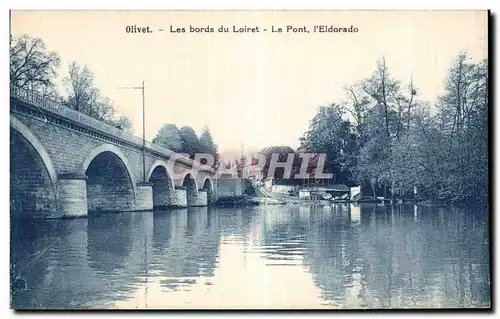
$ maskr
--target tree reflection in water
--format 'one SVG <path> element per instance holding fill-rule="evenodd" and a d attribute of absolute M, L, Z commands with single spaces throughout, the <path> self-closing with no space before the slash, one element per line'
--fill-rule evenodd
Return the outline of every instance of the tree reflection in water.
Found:
<path fill-rule="evenodd" d="M 346 205 L 320 206 L 279 205 L 242 208 L 193 208 L 140 213 L 94 214 L 85 219 L 61 220 L 11 221 L 11 256 L 13 278 L 22 278 L 27 290 L 12 286 L 12 305 L 16 308 L 42 308 L 181 307 L 295 307 L 317 307 L 321 306 L 347 308 L 484 307 L 490 304 L 489 247 L 488 217 L 486 209 L 462 209 L 446 207 L 420 207 L 404 205 L 377 205 L 365 204 L 360 206 Z"/>

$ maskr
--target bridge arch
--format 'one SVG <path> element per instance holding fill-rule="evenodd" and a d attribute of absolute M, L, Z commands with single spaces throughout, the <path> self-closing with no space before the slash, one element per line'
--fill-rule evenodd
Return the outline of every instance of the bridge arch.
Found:
<path fill-rule="evenodd" d="M 175 186 L 167 167 L 166 162 L 158 160 L 152 165 L 148 175 L 148 181 L 153 184 L 152 188 L 153 194 L 153 206 L 156 207 L 161 208 L 173 205 L 173 199 L 175 190 Z"/>
<path fill-rule="evenodd" d="M 87 175 L 87 195 L 88 211 L 118 211 L 133 210 L 135 205 L 135 200 L 136 188 L 134 175 L 126 156 L 116 146 L 109 144 L 102 144 L 91 151 L 84 160 L 79 173 Z"/>
<path fill-rule="evenodd" d="M 198 195 L 198 188 L 197 183 L 195 179 L 192 175 L 191 173 L 186 173 L 183 179 L 182 186 L 186 188 L 187 206 L 192 206 L 196 204 L 196 202 Z"/>
<path fill-rule="evenodd" d="M 57 181 L 57 175 L 50 155 L 38 138 L 33 134 L 27 126 L 11 115 L 10 118 L 10 145 L 11 149 L 10 158 L 10 209 L 15 215 L 29 217 L 39 217 L 36 215 L 45 215 L 56 214 L 58 210 L 57 203 L 57 193 L 56 189 Z"/>
<path fill-rule="evenodd" d="M 215 200 L 214 196 L 215 194 L 214 189 L 214 185 L 212 180 L 208 176 L 206 177 L 205 177 L 202 184 L 202 189 L 200 190 L 206 191 L 207 195 L 207 204 L 212 204 Z"/>

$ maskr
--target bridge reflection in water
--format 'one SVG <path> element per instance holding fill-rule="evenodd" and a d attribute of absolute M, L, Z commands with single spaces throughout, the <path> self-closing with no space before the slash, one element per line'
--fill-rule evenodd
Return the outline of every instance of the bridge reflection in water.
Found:
<path fill-rule="evenodd" d="M 360 206 L 339 205 L 333 206 L 308 206 L 286 205 L 245 208 L 210 208 L 204 207 L 140 213 L 92 214 L 87 219 L 61 220 L 12 221 L 11 257 L 14 272 L 27 282 L 28 293 L 13 294 L 12 305 L 17 308 L 298 308 L 488 307 L 490 301 L 488 216 L 486 210 L 462 210 L 447 208 L 425 208 L 409 206 L 377 206 L 368 204 Z"/>

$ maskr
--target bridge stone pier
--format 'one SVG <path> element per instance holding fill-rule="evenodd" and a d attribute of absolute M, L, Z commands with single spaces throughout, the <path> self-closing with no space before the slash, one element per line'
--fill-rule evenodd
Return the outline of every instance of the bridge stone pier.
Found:
<path fill-rule="evenodd" d="M 214 169 L 204 169 L 200 164 L 157 145 L 147 142 L 145 146 L 145 170 L 143 170 L 143 150 L 142 139 L 55 102 L 18 88 L 12 88 L 10 100 L 10 163 L 11 167 L 10 180 L 10 206 L 12 216 L 54 218 L 87 216 L 88 212 L 132 211 L 151 210 L 155 208 L 205 206 L 212 204 L 217 200 L 217 184 Z M 173 166 L 166 163 L 174 156 L 177 158 Z"/>

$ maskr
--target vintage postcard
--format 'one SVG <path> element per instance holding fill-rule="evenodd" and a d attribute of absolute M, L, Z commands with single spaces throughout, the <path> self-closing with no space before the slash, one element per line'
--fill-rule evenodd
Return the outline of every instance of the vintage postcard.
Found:
<path fill-rule="evenodd" d="M 490 229 L 488 11 L 15 11 L 10 11 L 10 304 L 12 309 L 375 309 L 491 309 Z"/>

